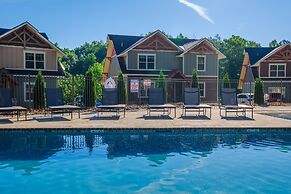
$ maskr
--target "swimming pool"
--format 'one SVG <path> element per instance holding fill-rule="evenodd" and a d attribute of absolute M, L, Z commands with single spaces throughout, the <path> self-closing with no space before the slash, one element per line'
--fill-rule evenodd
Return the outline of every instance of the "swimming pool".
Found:
<path fill-rule="evenodd" d="M 10 193 L 42 193 L 46 194 L 59 193 L 176 193 L 291 193 L 291 131 L 285 130 L 208 130 L 168 131 L 161 132 L 147 131 L 96 131 L 75 131 L 69 132 L 60 131 L 48 132 L 40 131 L 36 132 L 20 131 L 0 132 L 0 188 L 1 194 Z"/>

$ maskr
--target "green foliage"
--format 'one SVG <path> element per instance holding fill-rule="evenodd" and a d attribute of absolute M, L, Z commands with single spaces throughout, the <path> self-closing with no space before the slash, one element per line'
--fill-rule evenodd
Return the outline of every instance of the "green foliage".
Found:
<path fill-rule="evenodd" d="M 73 76 L 69 73 L 67 72 L 65 72 L 65 78 L 61 79 L 58 80 L 58 87 L 61 88 L 62 88 L 64 96 L 64 103 L 67 104 L 72 104 L 74 100 L 74 97 L 78 96 L 82 96 L 84 91 L 84 82 L 85 76 L 81 75 L 77 75 Z M 74 85 L 74 89 L 73 87 Z"/>
<path fill-rule="evenodd" d="M 255 82 L 255 86 L 254 101 L 256 104 L 260 105 L 264 104 L 264 86 L 263 82 L 261 78 L 257 78 Z"/>
<path fill-rule="evenodd" d="M 196 69 L 194 69 L 192 74 L 192 78 L 191 87 L 194 88 L 198 88 L 199 87 L 198 80 L 198 74 Z"/>
<path fill-rule="evenodd" d="M 166 84 L 166 79 L 164 74 L 161 70 L 159 76 L 159 77 L 156 84 L 157 88 L 163 88 L 165 99 L 167 99 L 166 97 L 167 93 Z"/>
<path fill-rule="evenodd" d="M 223 79 L 222 84 L 223 88 L 231 88 L 231 85 L 228 73 L 225 73 L 223 77 Z"/>
<path fill-rule="evenodd" d="M 253 41 L 249 41 L 239 36 L 234 36 L 234 34 L 231 38 L 222 40 L 219 35 L 214 36 L 216 37 L 212 37 L 208 39 L 213 43 L 215 47 L 223 53 L 226 57 L 226 59 L 220 60 L 220 76 L 224 75 L 224 73 L 228 72 L 230 76 L 231 79 L 238 79 L 243 61 L 243 53 L 245 48 L 248 47 L 258 47 L 262 46 L 260 44 Z"/>
<path fill-rule="evenodd" d="M 119 71 L 118 76 L 117 84 L 118 94 L 118 103 L 121 104 L 126 104 L 127 102 L 127 95 L 125 82 L 124 77 L 121 71 L 120 73 Z"/>
<path fill-rule="evenodd" d="M 35 82 L 33 89 L 33 93 L 34 93 L 33 99 L 34 109 L 44 109 L 46 106 L 45 88 L 45 81 L 42 75 L 41 71 L 39 71 L 37 76 Z"/>
<path fill-rule="evenodd" d="M 107 45 L 101 41 L 94 41 L 91 43 L 86 43 L 83 45 L 72 50 L 68 49 L 63 49 L 65 55 L 61 60 L 61 62 L 64 66 L 68 72 L 74 75 L 81 74 L 85 74 L 90 67 L 91 66 L 96 63 L 101 63 L 104 61 L 106 54 Z"/>
<path fill-rule="evenodd" d="M 103 100 L 102 99 L 102 91 L 103 87 L 102 80 L 103 66 L 102 64 L 97 62 L 98 63 L 96 63 L 88 69 L 92 72 L 92 73 L 94 81 L 95 81 L 95 84 L 96 96 L 99 101 Z"/>
<path fill-rule="evenodd" d="M 276 40 L 272 40 L 269 44 L 270 47 L 274 47 L 275 48 L 283 45 L 290 44 L 291 42 L 287 40 L 283 40 L 279 42 Z"/>
<path fill-rule="evenodd" d="M 84 92 L 83 102 L 84 104 L 87 108 L 95 106 L 96 98 L 96 93 L 95 78 L 94 80 L 92 69 L 89 69 L 86 73 L 85 81 Z"/>

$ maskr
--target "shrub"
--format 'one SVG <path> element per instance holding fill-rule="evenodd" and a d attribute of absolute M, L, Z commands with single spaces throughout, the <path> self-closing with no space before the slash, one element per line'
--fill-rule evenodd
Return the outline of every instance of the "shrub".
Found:
<path fill-rule="evenodd" d="M 191 87 L 194 88 L 198 88 L 199 87 L 198 80 L 198 74 L 196 69 L 194 69 L 192 74 L 192 78 Z"/>
<path fill-rule="evenodd" d="M 46 106 L 45 88 L 45 81 L 42 75 L 41 71 L 39 71 L 35 81 L 35 83 L 33 87 L 33 100 L 34 108 L 37 109 L 44 109 Z"/>
<path fill-rule="evenodd" d="M 159 76 L 159 77 L 157 81 L 157 88 L 163 88 L 164 95 L 165 99 L 167 99 L 166 96 L 167 92 L 166 87 L 166 79 L 164 74 L 161 70 Z"/>
<path fill-rule="evenodd" d="M 264 89 L 263 89 L 264 87 L 263 82 L 261 78 L 257 78 L 255 82 L 255 87 L 254 102 L 259 105 L 265 104 L 264 103 Z"/>
<path fill-rule="evenodd" d="M 95 82 L 92 71 L 89 69 L 86 74 L 85 80 L 84 95 L 83 100 L 84 104 L 87 108 L 95 106 L 96 98 L 96 91 Z"/>
<path fill-rule="evenodd" d="M 118 103 L 121 104 L 126 104 L 127 102 L 127 96 L 126 87 L 123 74 L 121 73 L 123 72 L 119 72 L 118 75 L 117 85 L 118 93 Z"/>
<path fill-rule="evenodd" d="M 222 87 L 225 88 L 231 88 L 231 85 L 228 73 L 225 73 L 223 77 L 223 78 L 222 82 L 223 80 Z"/>

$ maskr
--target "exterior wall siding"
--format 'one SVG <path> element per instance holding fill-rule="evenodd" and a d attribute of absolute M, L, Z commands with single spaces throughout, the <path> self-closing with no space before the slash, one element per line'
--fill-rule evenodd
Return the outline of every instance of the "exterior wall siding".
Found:
<path fill-rule="evenodd" d="M 198 75 L 205 76 L 217 76 L 218 74 L 218 56 L 213 54 L 204 55 L 206 56 L 206 71 L 202 72 L 198 72 Z M 197 54 L 187 53 L 184 58 L 184 74 L 187 75 L 192 75 L 193 69 L 197 69 Z"/>
<path fill-rule="evenodd" d="M 156 51 L 141 51 L 133 50 L 128 52 L 128 65 L 127 63 L 128 69 L 138 69 L 138 54 L 155 54 L 156 56 L 156 69 L 159 70 L 170 70 L 177 69 L 182 70 L 182 58 L 177 57 L 177 52 Z"/>
<path fill-rule="evenodd" d="M 203 98 L 201 98 L 201 102 L 210 103 L 217 103 L 218 101 L 218 80 L 215 78 L 201 78 L 200 76 L 199 81 L 200 82 L 204 82 L 205 84 L 205 97 Z"/>
<path fill-rule="evenodd" d="M 122 70 L 120 68 L 120 67 L 117 57 L 113 57 L 111 61 L 110 67 L 108 75 L 108 77 L 112 77 L 117 75 L 118 71 Z"/>
<path fill-rule="evenodd" d="M 284 63 L 282 64 L 286 64 L 286 77 L 291 77 L 291 61 L 289 62 L 281 62 L 283 63 L 279 62 L 262 62 L 260 65 L 260 77 L 269 77 L 269 65 L 272 64 L 276 64 L 276 63 L 280 64 Z"/>
<path fill-rule="evenodd" d="M 14 89 L 14 96 L 16 97 L 14 100 L 15 105 L 23 106 L 29 108 L 29 107 L 33 107 L 33 102 L 25 101 L 24 96 L 24 83 L 29 83 L 27 82 L 34 83 L 35 81 L 35 77 L 31 77 L 30 79 L 27 77 L 16 77 L 18 84 Z M 57 86 L 57 78 L 51 77 L 45 77 L 46 87 L 47 88 L 56 88 Z"/>
<path fill-rule="evenodd" d="M 286 95 L 285 96 L 283 99 L 284 102 L 286 102 L 290 103 L 291 101 L 291 83 L 289 82 L 282 82 L 282 84 L 279 82 L 274 82 L 272 83 L 268 82 L 264 82 L 264 93 L 267 94 L 268 94 L 268 88 L 271 87 L 277 87 L 279 88 L 284 87 L 286 91 L 285 92 Z"/>
<path fill-rule="evenodd" d="M 37 49 L 38 50 L 33 49 L 33 50 L 28 48 L 26 49 L 19 47 L 10 47 L 0 46 L 0 68 L 5 68 L 20 69 L 24 69 L 24 51 L 30 51 L 34 52 L 37 51 L 41 52 L 45 52 L 46 66 L 46 70 L 57 70 L 57 54 L 55 50 Z"/>

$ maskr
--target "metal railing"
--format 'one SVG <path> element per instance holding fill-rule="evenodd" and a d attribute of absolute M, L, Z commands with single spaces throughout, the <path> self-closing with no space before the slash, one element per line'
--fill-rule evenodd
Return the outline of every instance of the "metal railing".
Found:
<path fill-rule="evenodd" d="M 85 77 L 83 76 L 70 76 L 66 77 L 44 77 L 45 84 L 45 88 L 61 88 L 63 91 L 65 104 L 74 104 L 82 107 L 86 101 L 91 100 L 90 94 L 92 94 L 92 84 L 91 83 L 94 79 L 95 94 L 98 102 L 102 100 L 102 91 L 103 85 L 99 79 Z M 9 88 L 13 88 L 13 104 L 26 107 L 30 109 L 34 108 L 33 100 L 34 96 L 33 88 L 35 83 L 35 76 L 31 76 L 16 76 L 12 77 L 4 76 L 0 77 L 0 87 Z M 154 88 L 159 86 L 161 80 L 157 78 L 144 78 L 137 77 L 133 78 L 124 78 L 128 100 L 128 104 L 147 104 L 148 95 L 147 92 L 148 88 Z M 282 104 L 291 102 L 291 81 L 278 80 L 280 81 L 264 81 L 264 91 L 266 100 L 270 103 Z M 213 103 L 217 103 L 220 97 L 220 91 L 223 84 L 223 80 L 218 80 L 214 78 L 199 78 L 199 84 L 202 102 Z M 168 103 L 178 103 L 183 101 L 184 97 L 184 88 L 191 86 L 191 78 L 187 79 L 165 79 L 165 89 L 167 98 L 166 99 Z M 245 82 L 240 92 L 248 94 L 251 96 L 254 94 L 255 82 Z M 230 80 L 231 87 L 238 88 L 239 80 Z M 117 87 L 118 83 L 117 78 L 113 78 Z"/>

